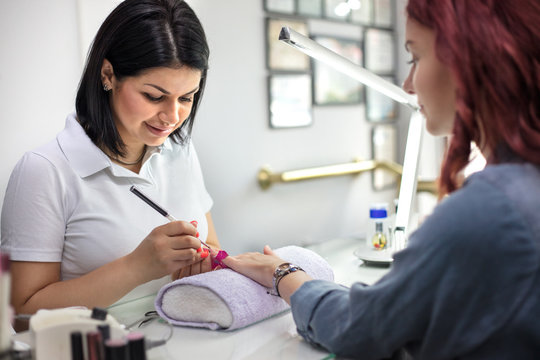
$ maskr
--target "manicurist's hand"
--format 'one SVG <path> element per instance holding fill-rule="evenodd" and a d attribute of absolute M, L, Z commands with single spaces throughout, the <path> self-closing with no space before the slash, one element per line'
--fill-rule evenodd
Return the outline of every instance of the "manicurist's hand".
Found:
<path fill-rule="evenodd" d="M 207 272 L 212 270 L 212 262 L 209 253 L 208 248 L 203 246 L 196 250 L 201 253 L 201 260 L 191 265 L 185 266 L 181 268 L 176 270 L 172 275 L 171 273 L 171 278 L 173 281 L 181 278 L 202 273 Z M 206 243 L 213 248 L 219 248 L 220 246 L 214 226 L 212 218 L 210 213 L 206 213 L 206 218 L 208 226 L 208 234 L 206 239 Z M 189 223 L 197 229 L 198 222 L 194 220 Z M 198 237 L 198 234 L 195 235 Z"/>
<path fill-rule="evenodd" d="M 140 274 L 140 279 L 141 283 L 151 280 L 156 279 L 175 272 L 179 269 L 199 262 L 209 255 L 201 250 L 201 243 L 197 237 L 197 229 L 193 224 L 183 221 L 175 221 L 155 228 L 127 258 L 132 265 L 134 270 Z"/>
<path fill-rule="evenodd" d="M 202 273 L 207 272 L 212 270 L 211 265 L 211 261 L 208 249 L 203 246 L 196 251 L 201 252 L 201 260 L 191 265 L 186 266 L 179 269 L 172 274 L 171 277 L 172 280 L 176 280 L 185 277 L 195 275 Z"/>
<path fill-rule="evenodd" d="M 191 265 L 203 262 L 202 259 L 209 258 L 208 252 L 204 256 L 202 251 L 197 251 L 201 246 L 195 226 L 189 222 L 177 221 L 157 227 L 142 241 L 136 249 L 129 254 L 104 265 L 80 277 L 68 280 L 61 280 L 61 262 L 28 262 L 18 261 L 12 262 L 11 273 L 13 279 L 12 296 L 12 303 L 17 313 L 31 314 L 42 308 L 55 308 L 71 306 L 84 306 L 91 308 L 96 306 L 105 307 L 112 304 L 137 286 L 151 280 L 160 278 L 166 275 L 171 274 L 181 268 L 190 268 Z M 219 246 L 216 236 L 212 235 L 212 246 Z M 215 234 L 211 225 L 209 234 Z"/>

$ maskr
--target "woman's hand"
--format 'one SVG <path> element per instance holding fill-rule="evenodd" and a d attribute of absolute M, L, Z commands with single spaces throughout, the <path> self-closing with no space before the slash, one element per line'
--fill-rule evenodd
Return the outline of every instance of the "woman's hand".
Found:
<path fill-rule="evenodd" d="M 264 286 L 270 288 L 273 286 L 273 275 L 276 267 L 285 262 L 284 260 L 280 258 L 272 251 L 268 245 L 263 248 L 264 254 L 254 252 L 242 254 L 235 256 L 229 256 L 221 261 L 230 268 L 250 278 Z"/>
<path fill-rule="evenodd" d="M 202 260 L 198 262 L 188 266 L 186 266 L 177 270 L 172 274 L 171 278 L 173 281 L 181 278 L 206 272 L 211 271 L 211 260 L 209 254 L 208 249 L 203 246 L 201 251 L 206 253 L 201 255 Z"/>
<path fill-rule="evenodd" d="M 228 256 L 221 260 L 225 265 L 237 272 L 251 279 L 268 288 L 274 287 L 273 280 L 273 276 L 276 268 L 285 261 L 278 257 L 267 244 L 263 250 L 264 254 L 258 253 L 247 253 L 235 256 Z M 283 277 L 279 284 L 279 294 L 286 302 L 290 304 L 290 298 L 295 291 L 304 283 L 313 279 L 308 274 L 303 271 L 295 271 Z"/>
<path fill-rule="evenodd" d="M 132 253 L 127 256 L 132 265 L 134 270 L 140 275 L 140 282 L 142 283 L 162 277 L 168 274 L 172 274 L 178 270 L 199 262 L 209 255 L 202 250 L 196 251 L 201 248 L 201 243 L 197 237 L 197 229 L 193 224 L 183 221 L 175 221 L 155 228 L 140 244 Z"/>

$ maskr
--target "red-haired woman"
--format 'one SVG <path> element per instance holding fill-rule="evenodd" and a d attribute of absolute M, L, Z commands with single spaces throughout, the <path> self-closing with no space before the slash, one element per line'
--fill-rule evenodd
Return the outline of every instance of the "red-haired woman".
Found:
<path fill-rule="evenodd" d="M 289 271 L 286 264 L 277 291 L 289 303 L 299 332 L 305 339 L 339 355 L 368 359 L 386 358 L 404 350 L 417 359 L 540 359 L 540 179 L 540 2 L 536 0 L 507 1 L 501 0 L 410 0 L 407 7 L 406 46 L 411 56 L 411 71 L 404 84 L 405 91 L 417 94 L 430 133 L 437 135 L 453 135 L 441 173 L 441 190 L 446 196 L 419 229 L 410 236 L 408 247 L 395 255 L 393 266 L 388 274 L 372 286 L 357 283 L 348 289 L 333 283 L 313 280 L 303 271 Z M 225 264 L 270 288 L 273 284 L 273 271 L 284 262 L 265 246 L 264 254 L 252 253 L 226 258 Z M 468 162 L 472 141 L 479 146 L 487 160 L 487 167 L 460 184 L 461 172 Z"/>

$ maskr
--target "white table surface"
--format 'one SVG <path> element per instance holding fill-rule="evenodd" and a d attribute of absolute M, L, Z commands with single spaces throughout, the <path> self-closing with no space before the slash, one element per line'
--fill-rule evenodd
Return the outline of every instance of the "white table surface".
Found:
<path fill-rule="evenodd" d="M 284 314 L 271 318 L 245 328 L 229 332 L 185 327 L 173 327 L 173 333 L 171 339 L 164 345 L 148 350 L 147 354 L 148 360 L 183 359 L 207 359 L 218 360 L 232 359 L 236 360 L 295 359 L 307 360 L 312 359 L 332 359 L 333 355 L 309 345 L 297 334 L 291 311 Z M 376 281 L 388 271 L 388 267 L 379 267 L 367 266 L 352 253 L 361 244 L 359 239 L 333 239 L 333 240 L 309 247 L 326 259 L 333 268 L 336 282 L 348 286 L 355 282 L 359 281 L 370 284 Z M 109 313 L 121 323 L 127 325 L 132 323 L 141 318 L 145 312 L 154 310 L 154 297 L 150 296 L 114 307 L 109 308 Z M 148 339 L 164 339 L 170 332 L 170 326 L 161 321 L 153 321 L 139 329 L 145 334 Z"/>

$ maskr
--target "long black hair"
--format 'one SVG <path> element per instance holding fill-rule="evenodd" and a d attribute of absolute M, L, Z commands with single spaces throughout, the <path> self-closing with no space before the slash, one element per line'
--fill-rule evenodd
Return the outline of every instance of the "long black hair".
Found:
<path fill-rule="evenodd" d="M 102 24 L 92 44 L 76 97 L 76 112 L 80 123 L 89 137 L 97 146 L 108 148 L 113 154 L 123 156 L 125 146 L 115 126 L 110 107 L 108 93 L 102 88 L 101 69 L 105 58 L 112 64 L 115 77 L 119 80 L 129 76 L 136 76 L 146 69 L 160 67 L 178 68 L 182 66 L 187 66 L 201 71 L 199 90 L 194 96 L 191 113 L 181 126 L 171 134 L 172 139 L 182 144 L 190 137 L 194 119 L 205 86 L 208 67 L 209 50 L 203 27 L 191 7 L 184 0 L 125 0 L 114 9 Z"/>

